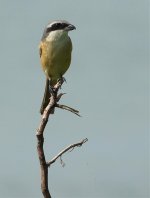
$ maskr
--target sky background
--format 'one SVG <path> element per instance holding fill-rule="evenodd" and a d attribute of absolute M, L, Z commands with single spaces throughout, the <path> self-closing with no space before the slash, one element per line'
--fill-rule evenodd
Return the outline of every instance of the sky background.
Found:
<path fill-rule="evenodd" d="M 45 131 L 45 143 L 44 147 L 47 161 L 68 145 L 88 137 L 89 141 L 80 148 L 76 148 L 62 157 L 66 165 L 63 169 L 58 160 L 49 170 L 49 187 L 52 197 L 59 198 L 148 198 L 148 180 L 149 176 L 148 165 L 149 158 L 148 121 L 148 0 L 92 0 L 87 1 L 75 0 L 39 0 L 25 1 L 15 0 L 11 1 L 5 0 L 0 0 L 0 62 L 1 66 L 0 79 L 0 129 L 1 133 L 0 142 L 0 198 L 41 198 L 39 164 L 36 149 L 36 133 L 40 120 L 39 110 L 43 95 L 45 82 L 45 77 L 40 65 L 38 47 L 45 25 L 52 19 L 64 19 L 76 26 L 76 31 L 69 32 L 74 46 L 71 66 L 65 77 L 67 81 L 63 86 L 62 92 L 68 93 L 62 99 L 60 103 L 65 104 L 80 110 L 81 118 L 60 109 L 56 109 L 55 115 L 50 118 Z"/>

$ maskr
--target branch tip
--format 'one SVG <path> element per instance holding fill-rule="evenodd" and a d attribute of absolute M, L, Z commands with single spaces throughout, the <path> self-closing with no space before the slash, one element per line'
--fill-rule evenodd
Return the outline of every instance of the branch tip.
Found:
<path fill-rule="evenodd" d="M 61 158 L 63 154 L 67 152 L 67 151 L 71 151 L 70 152 L 76 147 L 80 147 L 89 140 L 86 138 L 81 141 L 70 145 L 58 153 L 51 161 L 47 162 L 47 166 L 50 167 L 50 165 L 54 163 L 59 157 L 62 162 L 62 158 Z"/>
<path fill-rule="evenodd" d="M 81 115 L 80 115 L 78 110 L 75 109 L 68 106 L 59 104 L 57 103 L 55 106 L 62 109 L 69 111 L 72 113 L 76 114 L 77 116 L 81 117 Z"/>

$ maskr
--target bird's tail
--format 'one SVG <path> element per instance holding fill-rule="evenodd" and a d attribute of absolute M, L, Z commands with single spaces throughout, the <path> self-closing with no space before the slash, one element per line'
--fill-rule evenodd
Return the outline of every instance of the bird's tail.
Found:
<path fill-rule="evenodd" d="M 49 102 L 50 96 L 50 89 L 49 91 L 50 82 L 48 78 L 46 78 L 45 90 L 43 99 L 40 110 L 40 113 L 43 114 L 44 110 L 47 106 Z"/>

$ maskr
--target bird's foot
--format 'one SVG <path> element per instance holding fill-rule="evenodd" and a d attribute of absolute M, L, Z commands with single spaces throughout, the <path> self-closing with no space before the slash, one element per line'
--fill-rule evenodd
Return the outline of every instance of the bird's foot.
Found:
<path fill-rule="evenodd" d="M 61 87 L 64 82 L 66 82 L 66 79 L 63 77 L 62 77 L 58 79 L 56 85 L 55 84 L 54 89 L 61 89 Z"/>
<path fill-rule="evenodd" d="M 64 82 L 67 82 L 65 78 L 64 77 L 60 77 L 62 78 L 60 79 L 63 85 Z"/>
<path fill-rule="evenodd" d="M 63 77 L 59 78 L 57 81 L 58 84 L 59 82 L 61 86 L 65 81 L 66 83 L 66 79 Z"/>

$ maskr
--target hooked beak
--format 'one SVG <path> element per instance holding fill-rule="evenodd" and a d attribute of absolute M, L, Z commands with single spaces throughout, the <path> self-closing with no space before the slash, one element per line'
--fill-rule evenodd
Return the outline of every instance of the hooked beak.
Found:
<path fill-rule="evenodd" d="M 71 31 L 76 29 L 76 27 L 74 25 L 70 24 L 64 29 L 67 31 Z"/>

